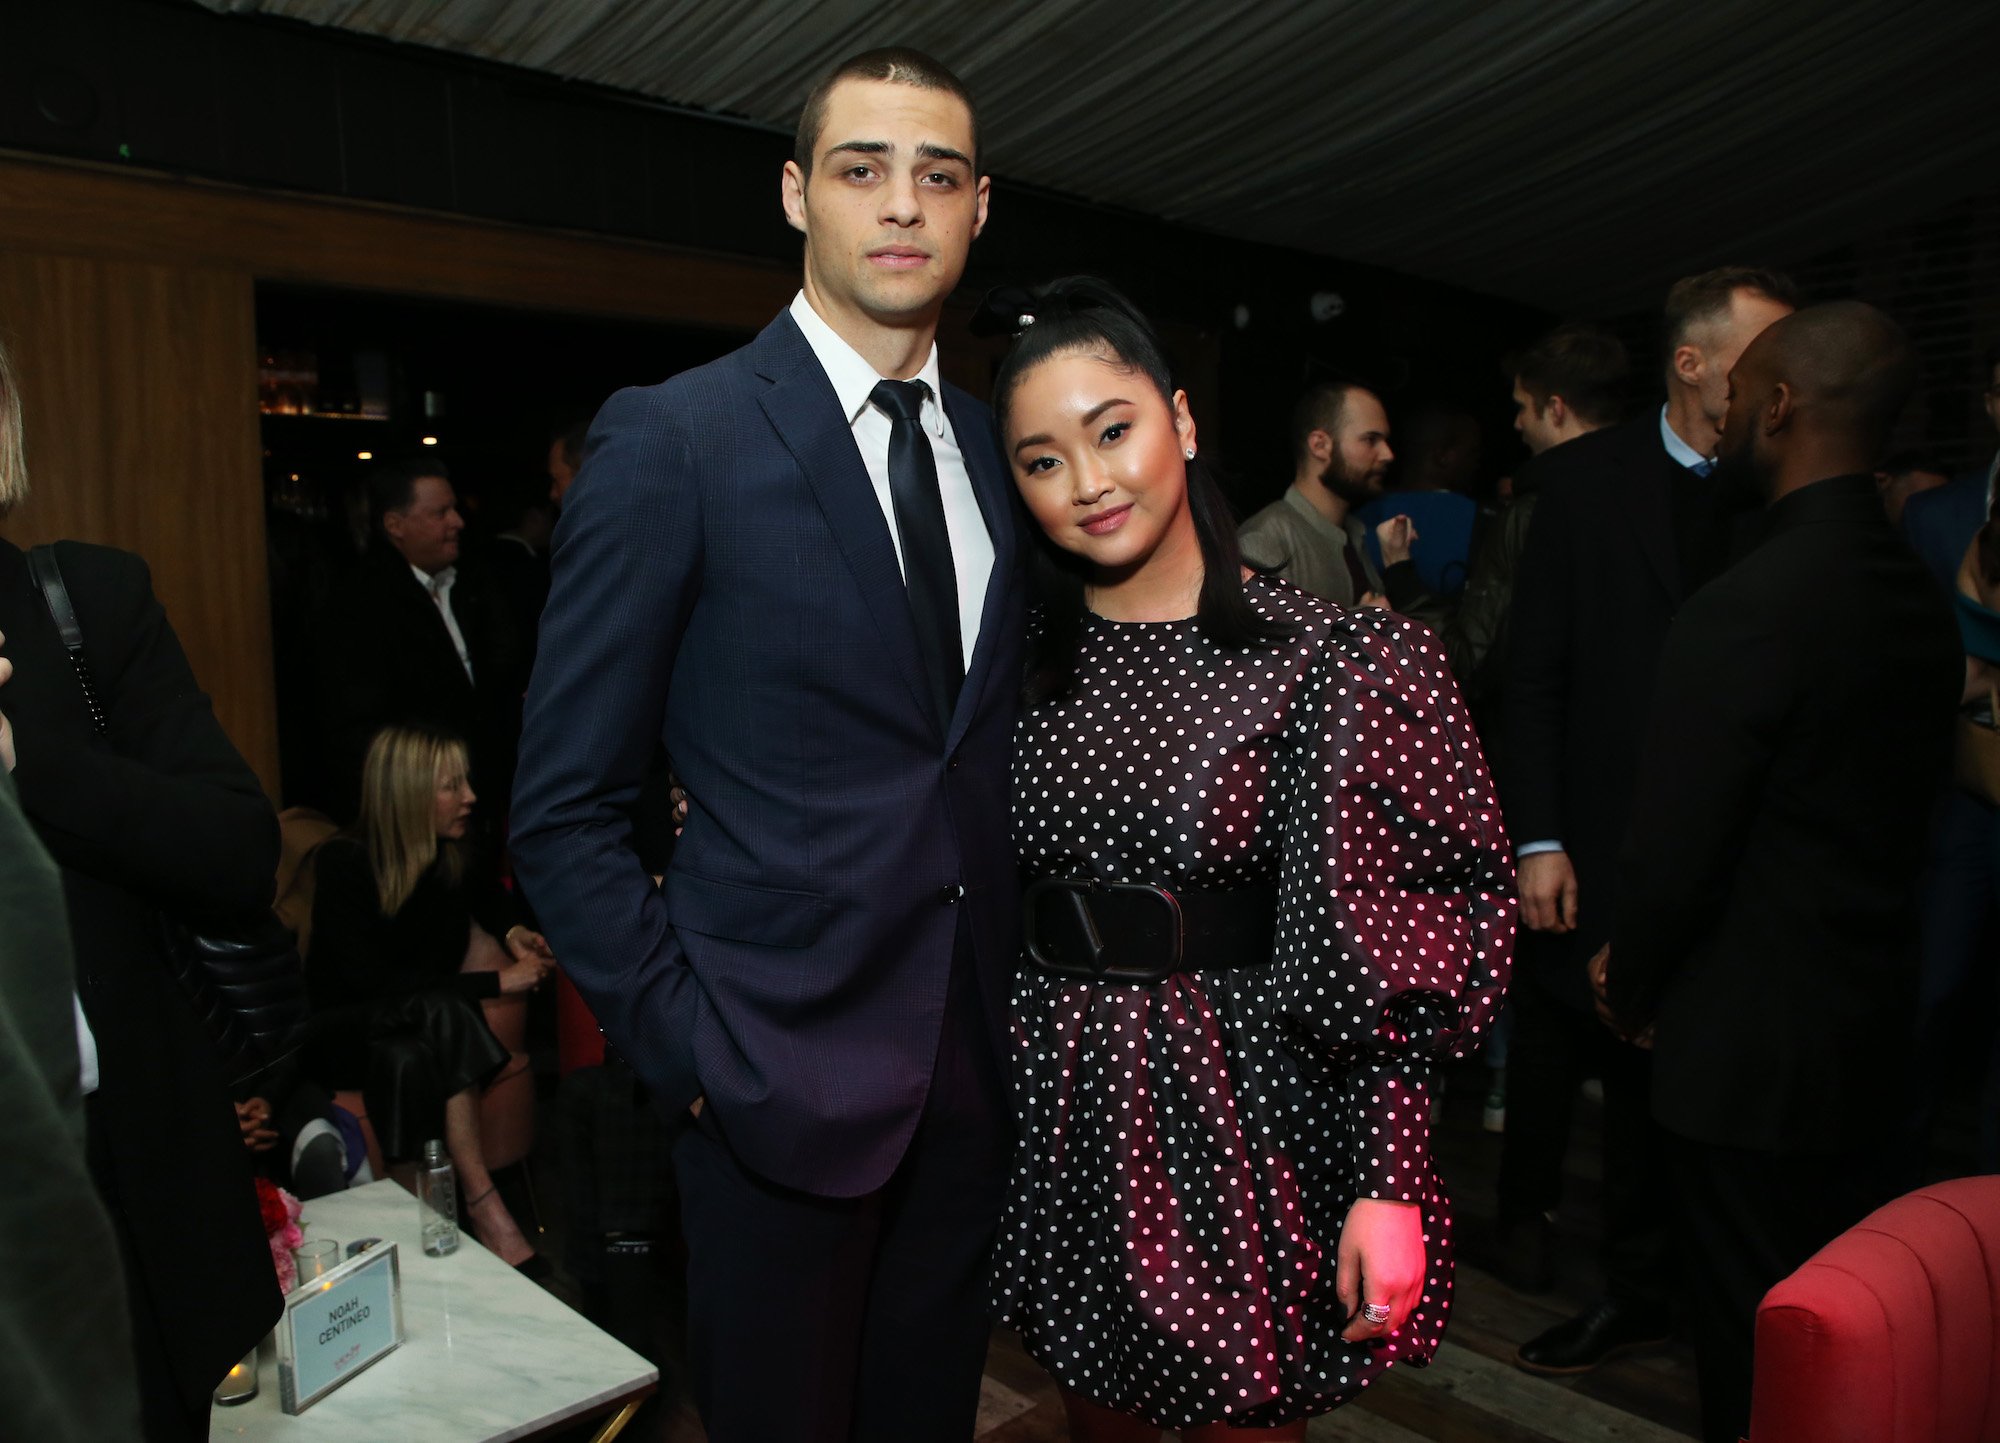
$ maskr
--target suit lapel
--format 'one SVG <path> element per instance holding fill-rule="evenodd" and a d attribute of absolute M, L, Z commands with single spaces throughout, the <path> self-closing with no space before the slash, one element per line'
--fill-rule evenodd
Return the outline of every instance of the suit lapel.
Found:
<path fill-rule="evenodd" d="M 881 508 L 834 390 L 789 314 L 781 314 L 753 345 L 753 365 L 772 385 L 759 399 L 765 413 L 803 473 L 884 640 L 885 649 L 915 703 L 927 719 L 934 719 L 935 705 L 925 677 L 904 581 Z"/>
<path fill-rule="evenodd" d="M 956 746 L 968 727 L 987 684 L 1011 598 L 1019 541 L 1013 490 L 988 422 L 947 386 L 942 401 L 962 456 L 993 547 L 994 557 L 982 608 L 976 642 L 947 738 L 947 748 Z"/>

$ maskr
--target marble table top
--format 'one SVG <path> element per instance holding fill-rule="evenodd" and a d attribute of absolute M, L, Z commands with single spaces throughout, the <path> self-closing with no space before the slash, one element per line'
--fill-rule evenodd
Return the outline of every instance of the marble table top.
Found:
<path fill-rule="evenodd" d="M 427 1443 L 498 1443 L 525 1437 L 643 1394 L 658 1378 L 655 1367 L 464 1235 L 456 1253 L 443 1258 L 426 1257 L 421 1250 L 417 1200 L 396 1183 L 385 1180 L 305 1203 L 302 1222 L 308 1239 L 376 1237 L 399 1244 L 405 1343 L 295 1417 L 281 1413 L 275 1352 L 269 1339 L 259 1349 L 259 1395 L 249 1403 L 212 1410 L 210 1440 L 251 1439 L 303 1443 L 324 1439 L 420 1439 Z"/>

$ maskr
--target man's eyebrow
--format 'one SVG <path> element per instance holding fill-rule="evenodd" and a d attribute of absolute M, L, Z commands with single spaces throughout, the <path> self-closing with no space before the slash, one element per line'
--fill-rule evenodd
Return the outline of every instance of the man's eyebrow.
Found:
<path fill-rule="evenodd" d="M 921 142 L 917 148 L 917 153 L 920 159 L 956 161 L 970 169 L 973 165 L 970 157 L 955 149 L 930 142 Z"/>
<path fill-rule="evenodd" d="M 839 153 L 876 154 L 888 154 L 893 148 L 887 141 L 872 140 L 851 140 L 828 147 L 825 155 L 829 157 Z"/>

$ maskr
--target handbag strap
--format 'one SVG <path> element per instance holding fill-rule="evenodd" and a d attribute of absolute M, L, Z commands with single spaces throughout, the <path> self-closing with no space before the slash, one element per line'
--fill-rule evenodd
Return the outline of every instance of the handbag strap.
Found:
<path fill-rule="evenodd" d="M 31 574 L 39 587 L 76 674 L 97 733 L 103 735 L 108 731 L 108 721 L 85 655 L 82 630 L 52 545 L 40 545 L 27 550 L 26 557 Z"/>

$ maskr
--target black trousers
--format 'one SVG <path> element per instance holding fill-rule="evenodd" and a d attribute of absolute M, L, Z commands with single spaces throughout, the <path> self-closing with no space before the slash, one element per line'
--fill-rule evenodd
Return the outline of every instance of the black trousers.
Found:
<path fill-rule="evenodd" d="M 1671 1304 L 1668 1213 L 1663 1134 L 1651 1115 L 1651 1054 L 1619 1041 L 1594 1015 L 1577 1010 L 1528 977 L 1508 998 L 1515 1014 L 1507 1070 L 1507 1116 L 1498 1182 L 1500 1222 L 1510 1224 L 1559 1208 L 1577 1093 L 1585 1077 L 1600 1076 L 1604 1090 L 1602 1264 L 1610 1297 L 1621 1304 L 1664 1312 Z"/>
<path fill-rule="evenodd" d="M 1756 1311 L 1765 1294 L 1820 1249 L 1892 1196 L 1887 1151 L 1840 1155 L 1790 1154 L 1716 1146 L 1668 1133 L 1678 1211 L 1687 1312 L 1697 1356 L 1705 1443 L 1738 1443 L 1749 1427 Z"/>
<path fill-rule="evenodd" d="M 747 1170 L 727 1144 L 727 1119 L 708 1110 L 674 1144 L 688 1255 L 689 1351 L 695 1400 L 712 1443 L 965 1443 L 972 1434 L 991 1322 L 986 1309 L 988 1259 L 1013 1138 L 1002 1073 L 961 945 L 930 1093 L 908 1152 L 885 1188 L 861 1198 L 833 1199 L 783 1188 Z"/>

